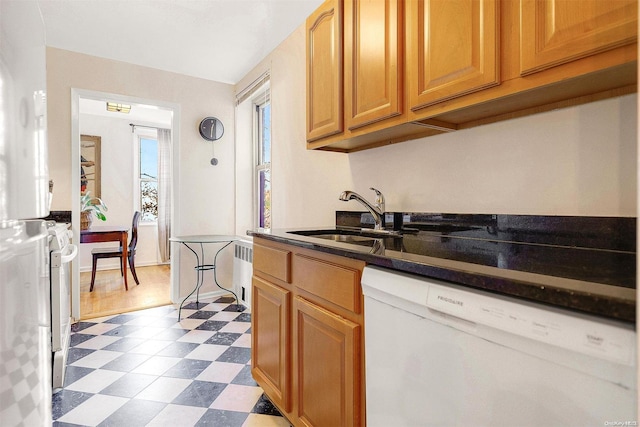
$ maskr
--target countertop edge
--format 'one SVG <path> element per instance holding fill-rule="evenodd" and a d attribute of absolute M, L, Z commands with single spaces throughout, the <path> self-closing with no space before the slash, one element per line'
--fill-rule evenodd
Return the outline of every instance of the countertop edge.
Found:
<path fill-rule="evenodd" d="M 325 243 L 319 239 L 289 234 L 284 231 L 266 232 L 249 230 L 248 235 L 326 253 L 364 261 L 368 264 L 403 272 L 445 281 L 502 295 L 510 296 L 586 314 L 593 315 L 611 320 L 635 324 L 636 320 L 636 301 L 608 296 L 572 289 L 559 288 L 549 284 L 536 283 L 536 275 L 541 281 L 546 277 L 552 282 L 558 279 L 554 276 L 547 276 L 529 273 L 521 273 L 527 280 L 495 275 L 479 271 L 478 265 L 457 261 L 458 267 L 437 265 L 362 252 L 352 245 L 336 243 Z"/>

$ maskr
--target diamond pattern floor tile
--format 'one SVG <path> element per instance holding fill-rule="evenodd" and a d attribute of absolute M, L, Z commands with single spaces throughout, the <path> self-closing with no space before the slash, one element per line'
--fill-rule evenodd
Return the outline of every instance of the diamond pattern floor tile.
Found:
<path fill-rule="evenodd" d="M 189 304 L 182 309 L 182 321 L 177 321 L 178 310 L 172 305 L 80 322 L 73 325 L 64 386 L 52 396 L 54 427 L 98 426 L 102 427 L 167 426 L 218 426 L 239 427 L 264 426 L 285 427 L 290 425 L 266 397 L 251 376 L 250 355 L 251 335 L 251 313 L 243 306 L 236 306 L 232 297 L 222 297 Z"/>

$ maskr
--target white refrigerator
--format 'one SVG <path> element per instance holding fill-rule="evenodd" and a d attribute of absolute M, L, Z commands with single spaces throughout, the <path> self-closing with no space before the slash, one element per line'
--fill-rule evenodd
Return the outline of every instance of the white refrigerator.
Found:
<path fill-rule="evenodd" d="M 51 426 L 51 351 L 48 234 L 44 221 L 36 219 L 49 215 L 49 185 L 46 134 L 46 97 L 45 32 L 37 2 L 0 0 L 0 7 L 0 426 Z"/>

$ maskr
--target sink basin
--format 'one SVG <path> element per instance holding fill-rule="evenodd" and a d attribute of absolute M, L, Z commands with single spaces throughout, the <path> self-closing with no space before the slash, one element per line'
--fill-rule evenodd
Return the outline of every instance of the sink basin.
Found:
<path fill-rule="evenodd" d="M 401 235 L 392 233 L 387 231 L 362 230 L 358 229 L 329 229 L 327 230 L 311 230 L 289 231 L 288 233 L 334 241 L 338 242 L 355 244 L 367 246 L 372 246 L 378 239 L 393 238 L 401 238 Z"/>
<path fill-rule="evenodd" d="M 375 240 L 374 238 L 362 236 L 353 235 L 337 234 L 321 234 L 319 235 L 315 235 L 312 237 L 323 238 L 321 239 L 332 240 L 338 242 L 350 243 L 359 244 L 364 244 L 368 245 L 373 243 Z"/>

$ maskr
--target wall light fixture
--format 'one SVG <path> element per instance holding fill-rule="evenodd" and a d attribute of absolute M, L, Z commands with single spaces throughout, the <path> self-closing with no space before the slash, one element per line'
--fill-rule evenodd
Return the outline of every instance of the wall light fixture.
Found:
<path fill-rule="evenodd" d="M 119 112 L 128 114 L 129 113 L 131 109 L 131 105 L 122 104 L 110 102 L 107 102 L 107 111 L 114 112 Z"/>

